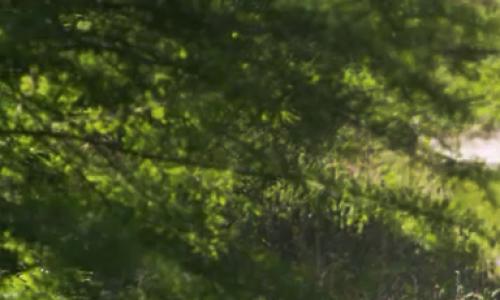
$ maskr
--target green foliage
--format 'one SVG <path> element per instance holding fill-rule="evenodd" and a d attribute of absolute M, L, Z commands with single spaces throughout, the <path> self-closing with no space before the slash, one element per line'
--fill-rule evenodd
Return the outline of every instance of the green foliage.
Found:
<path fill-rule="evenodd" d="M 457 286 L 486 291 L 484 295 L 493 295 L 497 271 L 491 262 L 499 252 L 498 172 L 480 164 L 459 162 L 435 152 L 428 141 L 457 133 L 475 123 L 496 127 L 498 117 L 497 76 L 498 17 L 496 4 L 475 1 L 377 0 L 349 1 L 237 0 L 142 1 L 136 0 L 2 1 L 0 31 L 0 173 L 0 299 L 447 299 L 467 297 Z M 461 273 L 459 285 L 454 273 Z"/>

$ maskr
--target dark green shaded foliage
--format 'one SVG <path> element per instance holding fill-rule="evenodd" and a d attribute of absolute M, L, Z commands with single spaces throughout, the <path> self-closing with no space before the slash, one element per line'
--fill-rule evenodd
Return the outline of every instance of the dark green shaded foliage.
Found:
<path fill-rule="evenodd" d="M 462 164 L 436 154 L 424 141 L 478 121 L 472 88 L 482 61 L 495 56 L 497 17 L 492 6 L 465 1 L 200 1 L 51 0 L 47 1 L 3 1 L 0 7 L 0 175 L 1 287 L 6 299 L 237 299 L 452 299 L 461 285 L 478 289 L 493 287 L 493 274 L 483 266 L 499 237 L 495 191 L 490 185 L 499 175 L 477 164 Z M 478 205 L 466 203 L 453 189 L 474 180 L 479 188 L 469 187 Z M 491 215 L 482 216 L 474 208 L 491 207 Z M 458 284 L 454 272 L 463 274 Z"/>

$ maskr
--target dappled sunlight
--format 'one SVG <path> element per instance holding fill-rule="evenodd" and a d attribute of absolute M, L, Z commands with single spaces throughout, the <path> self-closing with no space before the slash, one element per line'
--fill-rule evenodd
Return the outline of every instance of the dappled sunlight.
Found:
<path fill-rule="evenodd" d="M 500 134 L 458 136 L 473 120 L 478 128 L 491 128 L 497 123 L 500 88 L 500 10 L 474 0 L 181 0 L 159 1 L 129 0 L 41 0 L 2 1 L 0 29 L 0 255 L 0 300 L 121 299 L 216 299 L 303 300 L 466 299 L 471 292 L 489 297 L 500 282 L 494 275 L 500 229 L 497 206 L 500 184 L 496 170 L 474 161 L 482 160 L 491 166 L 500 165 Z M 455 141 L 429 141 L 431 137 L 447 138 L 456 133 Z"/>

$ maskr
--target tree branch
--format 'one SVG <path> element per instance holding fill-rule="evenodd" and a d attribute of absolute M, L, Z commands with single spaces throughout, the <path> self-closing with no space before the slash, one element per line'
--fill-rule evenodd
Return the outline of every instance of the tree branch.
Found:
<path fill-rule="evenodd" d="M 159 154 L 143 151 L 139 151 L 132 149 L 122 147 L 118 142 L 106 140 L 105 137 L 98 135 L 87 135 L 81 136 L 76 134 L 65 132 L 56 132 L 48 130 L 36 130 L 17 128 L 19 129 L 0 129 L 0 136 L 27 136 L 40 139 L 45 138 L 49 138 L 61 140 L 70 140 L 82 143 L 87 143 L 95 147 L 104 147 L 111 151 L 134 157 L 141 159 L 148 159 L 167 163 L 171 163 L 188 167 L 192 167 L 206 169 L 210 169 L 222 171 L 232 171 L 241 175 L 259 177 L 270 179 L 284 178 L 286 179 L 295 180 L 299 177 L 291 175 L 282 176 L 270 173 L 260 172 L 241 167 L 234 168 L 227 166 L 219 165 L 207 162 L 194 161 L 187 158 L 171 157 Z"/>

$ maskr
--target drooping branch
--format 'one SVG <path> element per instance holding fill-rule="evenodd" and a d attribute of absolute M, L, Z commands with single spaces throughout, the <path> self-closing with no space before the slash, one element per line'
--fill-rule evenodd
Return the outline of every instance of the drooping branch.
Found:
<path fill-rule="evenodd" d="M 240 175 L 267 178 L 268 179 L 276 179 L 280 178 L 285 179 L 296 180 L 300 176 L 291 174 L 281 175 L 251 170 L 247 168 L 235 167 L 220 165 L 203 161 L 196 161 L 186 158 L 175 157 L 144 151 L 140 151 L 123 147 L 119 142 L 108 139 L 104 136 L 96 134 L 88 135 L 79 135 L 67 132 L 58 132 L 47 130 L 35 130 L 20 128 L 14 129 L 0 129 L 0 136 L 14 137 L 17 136 L 28 136 L 37 139 L 44 139 L 48 138 L 60 140 L 73 141 L 91 145 L 95 147 L 103 147 L 113 152 L 119 153 L 140 159 L 149 159 L 155 161 L 197 168 L 208 169 L 223 171 L 231 171 Z"/>

